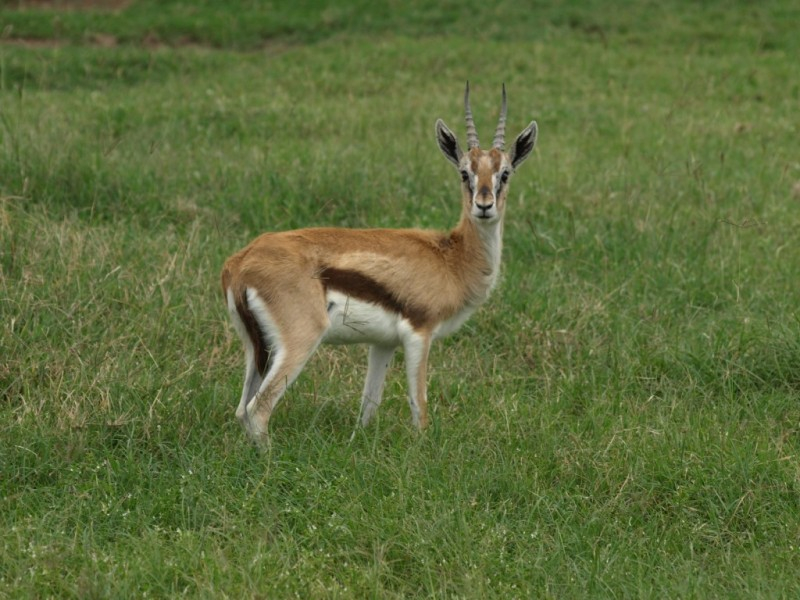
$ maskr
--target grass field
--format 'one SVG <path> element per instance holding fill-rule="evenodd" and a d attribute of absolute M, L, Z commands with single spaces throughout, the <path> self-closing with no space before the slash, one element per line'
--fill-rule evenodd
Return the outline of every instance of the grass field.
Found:
<path fill-rule="evenodd" d="M 0 598 L 138 597 L 793 598 L 800 596 L 800 121 L 799 11 L 792 1 L 742 2 L 509 2 L 324 2 L 153 2 L 5 2 L 0 12 Z M 377 420 L 350 443 L 367 359 L 364 347 L 321 349 L 271 419 L 271 447 L 264 453 L 249 442 L 233 416 L 241 386 L 242 349 L 227 319 L 218 279 L 222 261 L 261 231 L 315 225 L 448 228 L 457 220 L 459 179 L 436 146 L 432 124 L 440 116 L 463 138 L 462 89 L 469 78 L 479 133 L 490 140 L 504 81 L 509 93 L 509 136 L 536 118 L 540 129 L 538 148 L 512 181 L 507 214 L 503 278 L 493 297 L 457 335 L 434 346 L 430 371 L 431 428 L 419 436 L 411 425 L 399 355 Z"/>

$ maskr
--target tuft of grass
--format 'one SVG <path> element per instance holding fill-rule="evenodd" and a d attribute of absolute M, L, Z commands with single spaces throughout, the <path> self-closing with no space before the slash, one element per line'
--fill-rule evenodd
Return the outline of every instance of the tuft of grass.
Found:
<path fill-rule="evenodd" d="M 0 27 L 0 406 L 0 597 L 196 596 L 201 597 L 795 597 L 800 589 L 800 407 L 800 354 L 798 216 L 796 10 L 789 2 L 613 5 L 591 1 L 538 7 L 470 2 L 382 7 L 367 3 L 154 3 L 142 0 L 103 10 L 89 5 L 3 2 Z M 363 348 L 323 348 L 288 394 L 271 422 L 271 445 L 265 453 L 251 446 L 233 418 L 241 378 L 241 347 L 227 322 L 217 277 L 224 258 L 262 231 L 317 225 L 447 228 L 456 220 L 458 179 L 434 145 L 433 121 L 462 122 L 461 91 L 469 78 L 478 130 L 485 137 L 496 121 L 501 82 L 509 89 L 509 131 L 539 121 L 540 145 L 511 183 L 505 238 L 504 276 L 494 296 L 457 335 L 434 346 L 430 376 L 431 428 L 419 436 L 410 425 L 399 355 L 377 422 L 350 440 L 367 358 Z"/>

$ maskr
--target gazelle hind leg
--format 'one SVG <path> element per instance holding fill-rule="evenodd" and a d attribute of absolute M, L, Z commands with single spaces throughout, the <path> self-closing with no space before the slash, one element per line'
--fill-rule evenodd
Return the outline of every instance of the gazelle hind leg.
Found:
<path fill-rule="evenodd" d="M 271 343 L 270 364 L 268 370 L 256 393 L 246 402 L 244 423 L 250 436 L 257 441 L 264 440 L 271 414 L 288 388 L 299 375 L 303 368 L 318 346 L 329 324 L 324 308 L 321 314 L 306 314 L 303 321 L 292 322 L 290 327 L 281 327 L 278 320 L 272 315 L 255 291 L 248 290 L 248 302 L 262 330 Z"/>
<path fill-rule="evenodd" d="M 362 426 L 366 426 L 380 405 L 382 398 L 386 375 L 395 351 L 394 347 L 371 345 L 369 349 L 367 373 L 362 397 L 360 422 Z"/>
<path fill-rule="evenodd" d="M 427 365 L 431 342 L 431 336 L 414 332 L 408 335 L 403 341 L 408 385 L 408 397 L 414 425 L 419 429 L 423 429 L 428 425 L 427 402 Z"/>
<path fill-rule="evenodd" d="M 236 410 L 236 415 L 241 424 L 245 427 L 246 411 L 246 406 L 249 401 L 257 392 L 262 382 L 262 377 L 257 368 L 255 357 L 255 350 L 248 331 L 236 306 L 232 290 L 228 289 L 226 293 L 229 311 L 234 327 L 242 342 L 244 347 L 245 357 L 245 375 L 239 404 Z"/>
<path fill-rule="evenodd" d="M 255 396 L 263 382 L 263 379 L 256 368 L 255 361 L 248 356 L 246 359 L 246 371 L 242 394 L 239 405 L 236 410 L 237 419 L 246 427 L 245 422 L 247 415 L 246 408 L 249 401 Z"/>

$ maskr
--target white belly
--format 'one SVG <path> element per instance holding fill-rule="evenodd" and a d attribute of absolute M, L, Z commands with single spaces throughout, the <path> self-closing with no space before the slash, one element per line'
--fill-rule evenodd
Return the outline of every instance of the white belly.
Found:
<path fill-rule="evenodd" d="M 364 343 L 388 346 L 398 346 L 401 342 L 401 331 L 408 330 L 408 323 L 401 315 L 387 311 L 379 305 L 358 300 L 336 291 L 329 291 L 326 297 L 329 318 L 331 323 L 321 342 L 329 344 L 351 344 Z"/>

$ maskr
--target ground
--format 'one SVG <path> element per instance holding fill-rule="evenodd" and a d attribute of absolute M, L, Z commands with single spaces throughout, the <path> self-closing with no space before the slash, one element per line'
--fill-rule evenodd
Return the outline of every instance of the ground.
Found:
<path fill-rule="evenodd" d="M 5 1 L 0 12 L 0 508 L 0 597 L 196 596 L 201 597 L 797 597 L 800 578 L 800 404 L 800 307 L 797 191 L 798 15 L 793 3 L 578 3 L 522 6 L 514 2 L 407 3 L 389 8 L 374 3 L 134 2 L 66 11 L 52 2 L 33 10 Z M 367 356 L 364 349 L 322 349 L 272 418 L 268 450 L 254 448 L 233 418 L 242 378 L 242 353 L 218 286 L 223 259 L 263 231 L 315 226 L 448 228 L 458 217 L 459 176 L 437 150 L 433 123 L 441 117 L 462 137 L 463 84 L 468 79 L 478 133 L 487 140 L 496 122 L 502 83 L 509 92 L 509 132 L 539 122 L 538 148 L 511 181 L 501 279 L 492 298 L 455 337 L 437 343 L 430 361 L 430 430 L 418 436 L 410 422 L 399 355 L 377 420 L 351 440 Z"/>

